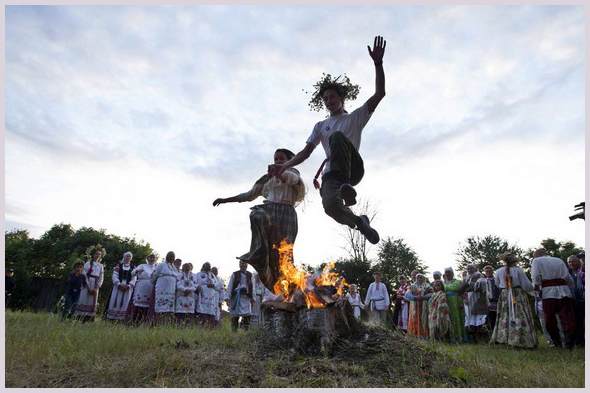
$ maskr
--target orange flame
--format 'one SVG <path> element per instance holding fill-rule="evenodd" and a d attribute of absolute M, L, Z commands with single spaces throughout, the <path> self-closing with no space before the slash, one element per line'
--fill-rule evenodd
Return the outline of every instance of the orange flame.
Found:
<path fill-rule="evenodd" d="M 298 268 L 294 265 L 293 252 L 293 245 L 285 239 L 280 242 L 279 247 L 273 246 L 278 250 L 279 256 L 279 269 L 280 275 L 273 287 L 273 292 L 277 295 L 281 294 L 289 302 L 293 302 L 295 293 L 297 289 L 302 293 L 308 308 L 325 308 L 324 302 L 313 292 L 314 287 L 321 286 L 334 286 L 336 289 L 336 296 L 343 296 L 345 287 L 349 286 L 344 278 L 332 271 L 335 266 L 335 262 L 330 262 L 323 268 L 321 273 L 311 274 Z"/>

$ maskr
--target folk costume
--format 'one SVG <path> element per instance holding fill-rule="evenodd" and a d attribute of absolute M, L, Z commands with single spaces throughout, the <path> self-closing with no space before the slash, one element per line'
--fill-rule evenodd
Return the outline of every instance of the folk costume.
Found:
<path fill-rule="evenodd" d="M 197 315 L 197 319 L 200 324 L 212 327 L 216 325 L 216 316 L 219 311 L 219 302 L 218 281 L 215 276 L 211 271 L 201 271 L 195 274 L 195 282 L 197 287 L 196 292 L 197 296 L 196 301 L 195 311 Z"/>
<path fill-rule="evenodd" d="M 440 290 L 432 293 L 432 295 L 428 300 L 428 323 L 429 337 L 433 340 L 438 340 L 445 341 L 450 338 L 451 323 L 449 311 L 449 307 L 446 294 L 444 290 Z"/>
<path fill-rule="evenodd" d="M 372 282 L 369 286 L 365 299 L 365 304 L 368 308 L 369 314 L 369 320 L 372 322 L 377 322 L 384 323 L 386 319 L 386 313 L 389 307 L 390 303 L 389 295 L 386 287 L 383 282 Z"/>
<path fill-rule="evenodd" d="M 278 268 L 279 264 L 278 260 L 279 256 L 277 248 L 282 240 L 286 240 L 290 244 L 294 244 L 298 233 L 298 223 L 295 208 L 296 203 L 302 200 L 305 193 L 305 187 L 298 171 L 293 168 L 289 168 L 281 175 L 286 181 L 267 175 L 262 176 L 249 191 L 235 196 L 238 202 L 252 201 L 262 195 L 265 199 L 263 204 L 256 205 L 251 208 L 250 219 L 252 235 L 250 251 L 237 258 L 247 262 L 259 273 L 264 285 L 270 288 L 274 285 L 280 274 Z"/>
<path fill-rule="evenodd" d="M 565 346 L 570 348 L 574 345 L 575 339 L 576 324 L 575 317 L 575 299 L 571 289 L 575 289 L 575 284 L 571 276 L 565 263 L 559 258 L 548 256 L 542 256 L 533 259 L 532 263 L 531 274 L 534 284 L 541 288 L 542 304 L 546 328 L 555 346 L 561 347 L 562 343 L 556 318 L 558 315 L 562 326 L 565 338 Z"/>
<path fill-rule="evenodd" d="M 134 288 L 137 277 L 132 274 L 135 267 L 134 264 L 121 262 L 114 267 L 112 275 L 112 280 L 113 286 L 108 303 L 108 309 L 106 315 L 106 319 L 113 320 L 124 320 L 131 316 L 129 310 Z"/>
<path fill-rule="evenodd" d="M 234 331 L 238 329 L 238 325 L 248 331 L 248 329 L 252 312 L 252 305 L 254 293 L 254 284 L 252 274 L 251 272 L 238 270 L 233 273 L 228 284 L 228 290 L 230 294 L 230 302 L 229 311 L 231 316 L 232 328 Z M 241 317 L 241 323 L 238 322 Z"/>
<path fill-rule="evenodd" d="M 428 320 L 428 300 L 432 294 L 432 289 L 429 283 L 425 280 L 421 283 L 416 282 L 410 286 L 410 290 L 406 294 L 406 299 L 409 301 L 408 334 L 425 339 L 429 335 Z"/>
<path fill-rule="evenodd" d="M 505 266 L 498 269 L 495 274 L 496 283 L 501 290 L 497 306 L 497 317 L 495 326 L 489 343 L 498 343 L 516 347 L 533 348 L 537 347 L 537 340 L 532 313 L 527 296 L 527 292 L 533 292 L 533 285 L 521 268 L 514 266 Z"/>
<path fill-rule="evenodd" d="M 362 299 L 359 292 L 354 293 L 356 294 L 348 293 L 346 296 L 347 301 L 349 302 L 353 309 L 353 314 L 356 319 L 359 320 L 361 319 L 361 309 L 365 309 L 365 305 L 362 301 Z"/>
<path fill-rule="evenodd" d="M 152 275 L 151 281 L 154 285 L 155 291 L 155 299 L 154 310 L 156 314 L 171 313 L 175 312 L 176 287 L 177 279 L 179 271 L 172 262 L 163 261 L 163 262 L 157 265 Z"/>
<path fill-rule="evenodd" d="M 146 263 L 140 265 L 133 269 L 132 273 L 136 278 L 132 301 L 133 303 L 133 321 L 136 322 L 149 320 L 151 316 L 149 312 L 150 306 L 154 304 L 154 285 L 151 280 L 153 274 L 155 270 L 156 264 L 154 263 L 149 263 L 146 259 Z"/>
<path fill-rule="evenodd" d="M 460 343 L 465 341 L 466 339 L 464 323 L 464 309 L 463 300 L 460 291 L 463 285 L 462 281 L 454 278 L 450 281 L 445 278 L 443 282 L 445 289 L 445 293 L 447 297 L 447 301 L 449 306 L 449 314 L 451 322 L 450 338 L 452 343 Z"/>
<path fill-rule="evenodd" d="M 94 320 L 97 311 L 99 290 L 103 283 L 104 277 L 104 266 L 98 261 L 92 259 L 84 264 L 83 271 L 86 277 L 86 284 L 82 287 L 74 315 L 75 317 L 79 317 L 85 321 Z M 90 293 L 91 288 L 95 290 L 95 293 Z"/>
<path fill-rule="evenodd" d="M 195 296 L 197 285 L 194 276 L 191 272 L 185 272 L 181 271 L 178 276 L 176 284 L 176 289 L 175 312 L 181 319 L 185 319 L 188 316 L 194 315 L 196 305 Z"/>

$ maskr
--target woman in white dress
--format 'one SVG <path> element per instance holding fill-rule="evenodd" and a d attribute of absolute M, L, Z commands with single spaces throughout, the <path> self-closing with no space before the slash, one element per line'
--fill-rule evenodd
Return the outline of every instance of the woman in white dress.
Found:
<path fill-rule="evenodd" d="M 211 270 L 211 266 L 209 262 L 205 262 L 202 267 L 201 271 L 196 274 L 195 277 L 197 288 L 196 316 L 197 322 L 201 325 L 208 327 L 214 327 L 216 324 L 215 317 L 219 306 L 218 302 L 219 300 L 218 296 L 219 296 L 216 277 Z"/>
<path fill-rule="evenodd" d="M 185 324 L 191 321 L 194 315 L 195 305 L 195 298 L 196 284 L 192 271 L 193 267 L 191 263 L 186 263 L 182 265 L 180 274 L 177 280 L 176 289 L 176 301 L 175 310 L 177 321 Z"/>
<path fill-rule="evenodd" d="M 361 309 L 364 309 L 365 305 L 362 301 L 361 297 L 357 290 L 357 286 L 354 284 L 350 284 L 350 292 L 346 296 L 347 301 L 350 303 L 353 309 L 353 314 L 356 319 L 360 321 L 361 315 Z"/>
<path fill-rule="evenodd" d="M 131 262 L 133 257 L 132 253 L 128 251 L 123 255 L 123 259 L 114 267 L 112 277 L 113 286 L 108 304 L 108 310 L 106 314 L 106 319 L 117 321 L 125 320 L 129 315 L 129 307 L 137 277 L 132 274 L 134 267 Z"/>
<path fill-rule="evenodd" d="M 149 320 L 149 310 L 150 306 L 153 302 L 153 296 L 154 286 L 151 280 L 152 275 L 155 269 L 156 254 L 151 253 L 146 259 L 146 263 L 139 265 L 132 271 L 132 275 L 136 278 L 135 288 L 133 294 L 133 313 L 132 320 L 134 323 L 145 322 Z"/>
<path fill-rule="evenodd" d="M 155 302 L 154 307 L 156 323 L 163 322 L 172 323 L 174 320 L 176 289 L 176 284 L 179 271 L 174 264 L 175 256 L 174 252 L 171 251 L 167 253 L 165 261 L 157 265 L 151 279 L 155 287 Z"/>
<path fill-rule="evenodd" d="M 80 294 L 79 300 L 74 313 L 74 317 L 81 320 L 83 322 L 94 321 L 97 311 L 99 290 L 103 283 L 104 277 L 104 267 L 100 262 L 107 252 L 99 245 L 98 245 L 91 248 L 89 253 L 91 256 L 88 261 L 84 264 L 83 273 L 86 277 L 86 285 L 82 287 Z"/>

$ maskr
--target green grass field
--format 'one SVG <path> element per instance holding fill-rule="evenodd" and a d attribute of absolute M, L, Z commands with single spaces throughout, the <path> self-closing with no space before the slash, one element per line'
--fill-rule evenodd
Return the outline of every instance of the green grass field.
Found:
<path fill-rule="evenodd" d="M 559 387 L 584 387 L 584 352 L 581 348 L 570 351 L 552 349 L 543 343 L 537 350 L 516 350 L 501 346 L 477 345 L 450 345 L 412 339 L 388 332 L 390 337 L 379 351 L 365 352 L 352 348 L 334 357 L 306 357 L 289 350 L 269 349 L 259 331 L 231 333 L 227 322 L 215 330 L 169 327 L 128 327 L 100 321 L 84 324 L 69 321 L 61 322 L 53 314 L 6 311 L 6 387 L 23 387 L 266 387 Z"/>

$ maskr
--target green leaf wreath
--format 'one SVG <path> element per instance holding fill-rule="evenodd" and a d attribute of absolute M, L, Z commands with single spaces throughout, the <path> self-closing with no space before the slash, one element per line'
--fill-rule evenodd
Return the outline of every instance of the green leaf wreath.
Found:
<path fill-rule="evenodd" d="M 359 86 L 351 83 L 349 78 L 346 74 L 340 75 L 333 80 L 331 74 L 323 73 L 321 79 L 313 85 L 314 90 L 311 94 L 311 99 L 308 104 L 311 110 L 320 112 L 324 108 L 324 104 L 322 96 L 325 91 L 329 89 L 334 89 L 338 94 L 341 97 L 345 100 L 354 100 L 357 98 L 360 88 Z M 311 93 L 304 90 L 306 94 Z"/>

